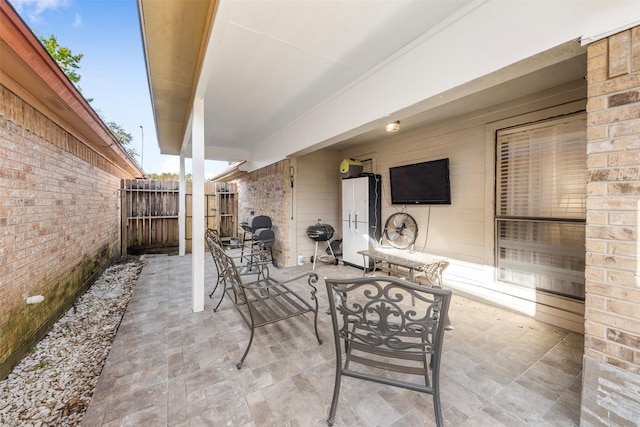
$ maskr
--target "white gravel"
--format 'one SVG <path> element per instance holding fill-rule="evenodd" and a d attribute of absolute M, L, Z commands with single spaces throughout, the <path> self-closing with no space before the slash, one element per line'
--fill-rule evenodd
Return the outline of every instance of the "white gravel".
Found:
<path fill-rule="evenodd" d="M 109 267 L 91 287 L 76 301 L 75 308 L 71 308 L 52 328 L 49 332 L 21 361 L 4 381 L 0 381 L 0 426 L 75 426 L 80 425 L 125 311 L 138 276 L 143 266 L 141 261 L 132 258 Z"/>

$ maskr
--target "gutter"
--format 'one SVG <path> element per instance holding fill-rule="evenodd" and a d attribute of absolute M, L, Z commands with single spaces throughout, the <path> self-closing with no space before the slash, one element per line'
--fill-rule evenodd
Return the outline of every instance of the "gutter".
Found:
<path fill-rule="evenodd" d="M 240 161 L 232 164 L 224 170 L 219 174 L 213 177 L 210 181 L 215 182 L 226 182 L 235 180 L 247 175 L 249 173 L 244 170 L 240 170 L 240 167 L 246 164 L 246 161 Z"/>

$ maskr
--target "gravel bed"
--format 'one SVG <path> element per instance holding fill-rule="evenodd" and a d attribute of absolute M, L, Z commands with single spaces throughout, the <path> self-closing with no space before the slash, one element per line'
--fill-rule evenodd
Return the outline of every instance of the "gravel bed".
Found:
<path fill-rule="evenodd" d="M 136 258 L 129 258 L 106 269 L 96 282 L 76 301 L 75 308 L 70 308 L 48 333 L 21 361 L 4 381 L 0 381 L 0 426 L 75 426 L 80 425 L 125 311 L 143 263 Z"/>

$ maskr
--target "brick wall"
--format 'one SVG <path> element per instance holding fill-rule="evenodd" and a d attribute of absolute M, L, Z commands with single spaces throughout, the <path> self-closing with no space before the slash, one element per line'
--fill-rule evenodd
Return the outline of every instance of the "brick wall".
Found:
<path fill-rule="evenodd" d="M 0 378 L 4 378 L 11 368 L 48 328 L 106 265 L 119 255 L 120 243 L 120 179 L 114 175 L 113 165 L 0 84 L 0 211 Z M 45 299 L 41 304 L 27 305 L 25 299 L 33 295 L 43 295 Z"/>
<path fill-rule="evenodd" d="M 289 251 L 289 227 L 291 215 L 292 197 L 292 191 L 290 183 L 290 161 L 287 159 L 252 172 L 235 182 L 238 186 L 238 218 L 239 222 L 252 211 L 257 215 L 266 215 L 271 217 L 276 240 L 273 249 L 273 257 L 281 264 L 285 265 L 290 256 Z"/>
<path fill-rule="evenodd" d="M 588 48 L 588 141 L 587 234 L 586 247 L 587 251 L 585 321 L 585 355 L 581 425 L 633 425 L 640 417 L 640 397 L 637 392 L 640 386 L 640 241 L 638 232 L 640 200 L 640 26 L 591 44 Z"/>

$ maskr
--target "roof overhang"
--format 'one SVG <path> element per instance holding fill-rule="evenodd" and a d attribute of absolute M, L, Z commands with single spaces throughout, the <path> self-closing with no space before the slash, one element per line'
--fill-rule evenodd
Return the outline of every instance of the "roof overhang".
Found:
<path fill-rule="evenodd" d="M 131 178 L 142 177 L 144 173 L 122 147 L 95 111 L 62 71 L 37 38 L 6 0 L 0 0 L 0 83 L 30 104 L 39 111 L 113 164 L 119 172 L 119 178 Z"/>
<path fill-rule="evenodd" d="M 191 156 L 191 108 L 195 99 L 204 100 L 204 159 L 234 162 L 246 161 L 243 167 L 250 171 L 286 158 L 329 147 L 336 149 L 382 137 L 385 123 L 402 119 L 404 130 L 460 116 L 472 109 L 484 109 L 572 82 L 581 81 L 586 71 L 586 48 L 580 45 L 581 38 L 637 23 L 637 7 L 632 0 L 595 0 L 591 2 L 560 0 L 554 2 L 482 0 L 452 0 L 444 2 L 382 0 L 377 2 L 262 0 L 256 1 L 218 0 L 166 1 L 138 0 L 143 40 L 159 144 L 162 153 Z"/>
<path fill-rule="evenodd" d="M 217 2 L 210 0 L 165 0 L 160 3 L 154 0 L 138 0 L 139 14 L 143 45 L 159 147 L 162 154 L 180 155 L 182 147 L 183 139 L 189 122 L 194 96 Z"/>

